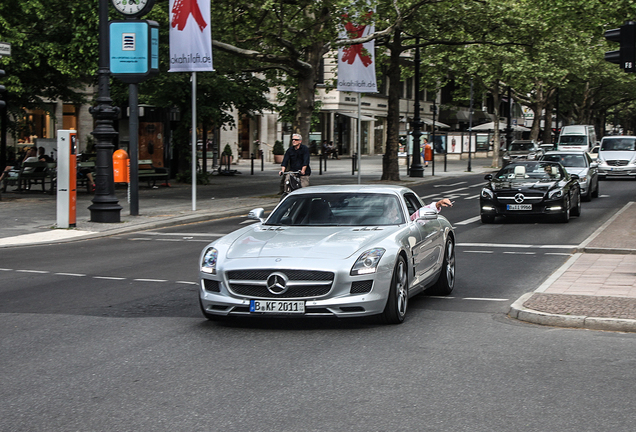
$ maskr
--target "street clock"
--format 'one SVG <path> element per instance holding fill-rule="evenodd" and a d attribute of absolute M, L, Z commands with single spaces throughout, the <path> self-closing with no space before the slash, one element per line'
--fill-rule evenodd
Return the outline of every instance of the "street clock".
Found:
<path fill-rule="evenodd" d="M 138 18 L 148 13 L 152 8 L 154 6 L 155 0 L 112 0 L 112 3 L 116 10 L 125 16 L 133 18 Z"/>

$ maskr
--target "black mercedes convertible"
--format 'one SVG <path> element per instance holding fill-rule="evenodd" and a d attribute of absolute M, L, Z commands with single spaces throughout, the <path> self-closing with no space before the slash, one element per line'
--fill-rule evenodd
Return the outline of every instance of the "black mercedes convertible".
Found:
<path fill-rule="evenodd" d="M 559 163 L 544 161 L 528 161 L 509 164 L 495 174 L 489 174 L 484 177 L 488 182 L 482 190 L 480 196 L 480 211 L 482 223 L 493 223 L 496 216 L 531 215 L 543 215 L 556 218 L 562 222 L 569 222 L 570 215 L 579 216 L 581 212 L 581 200 L 580 189 L 577 175 L 568 173 Z"/>

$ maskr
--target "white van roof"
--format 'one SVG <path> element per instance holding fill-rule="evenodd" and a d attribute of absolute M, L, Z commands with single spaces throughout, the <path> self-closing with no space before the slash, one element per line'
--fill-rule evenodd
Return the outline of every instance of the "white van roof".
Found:
<path fill-rule="evenodd" d="M 578 135 L 587 135 L 588 131 L 588 128 L 593 128 L 593 126 L 591 125 L 569 125 L 567 126 L 563 126 L 561 130 L 561 135 L 571 135 L 569 134 Z"/>

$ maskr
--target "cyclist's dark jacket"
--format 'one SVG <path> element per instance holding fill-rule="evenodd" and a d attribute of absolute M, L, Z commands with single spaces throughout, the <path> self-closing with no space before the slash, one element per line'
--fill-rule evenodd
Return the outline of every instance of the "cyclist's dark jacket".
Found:
<path fill-rule="evenodd" d="M 288 171 L 300 171 L 303 166 L 307 166 L 305 173 L 308 177 L 311 173 L 311 169 L 309 165 L 310 161 L 310 152 L 307 146 L 301 144 L 296 151 L 293 146 L 289 147 L 286 152 L 283 160 L 281 166 L 285 167 L 289 163 Z"/>

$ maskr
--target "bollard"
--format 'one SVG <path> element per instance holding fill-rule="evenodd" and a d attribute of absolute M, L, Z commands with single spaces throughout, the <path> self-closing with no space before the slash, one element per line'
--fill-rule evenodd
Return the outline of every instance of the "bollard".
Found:
<path fill-rule="evenodd" d="M 254 153 L 251 153 L 251 175 L 254 175 L 254 161 L 255 157 Z"/>
<path fill-rule="evenodd" d="M 264 171 L 264 154 L 263 150 L 259 150 L 259 154 L 261 162 L 261 171 Z"/>
<path fill-rule="evenodd" d="M 352 175 L 354 175 L 356 170 L 356 154 L 354 153 L 352 153 Z"/>
<path fill-rule="evenodd" d="M 323 155 L 321 154 L 317 155 L 319 156 L 319 175 L 322 175 L 322 163 Z"/>
<path fill-rule="evenodd" d="M 408 153 L 406 156 L 406 171 L 408 177 L 410 174 L 410 156 Z"/>
<path fill-rule="evenodd" d="M 327 163 L 328 155 L 323 155 L 324 163 L 324 171 L 327 172 Z"/>

